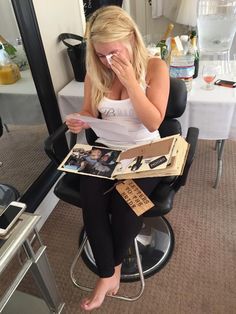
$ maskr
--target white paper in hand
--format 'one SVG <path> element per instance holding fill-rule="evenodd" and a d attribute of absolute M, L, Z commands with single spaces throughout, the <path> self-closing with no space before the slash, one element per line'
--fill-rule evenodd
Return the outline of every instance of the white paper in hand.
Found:
<path fill-rule="evenodd" d="M 131 136 L 128 131 L 128 128 L 125 127 L 117 122 L 100 119 L 95 118 L 87 116 L 80 115 L 79 119 L 89 124 L 89 125 L 94 131 L 98 137 L 105 139 L 110 138 L 108 139 L 112 141 L 123 142 L 134 142 L 133 138 Z"/>

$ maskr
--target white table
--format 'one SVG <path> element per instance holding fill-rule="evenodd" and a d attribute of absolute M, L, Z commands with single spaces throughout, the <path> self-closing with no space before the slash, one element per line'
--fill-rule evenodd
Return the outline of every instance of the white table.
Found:
<path fill-rule="evenodd" d="M 217 175 L 213 186 L 216 187 L 220 178 L 222 170 L 222 158 L 224 143 L 226 139 L 236 139 L 236 88 L 234 89 L 217 86 L 211 91 L 207 91 L 203 88 L 204 82 L 199 74 L 199 77 L 193 80 L 192 90 L 188 94 L 187 104 L 186 109 L 180 120 L 182 127 L 184 136 L 185 136 L 188 128 L 192 126 L 198 127 L 200 131 L 199 136 L 200 139 L 212 140 L 216 140 L 217 142 L 216 148 L 218 155 Z M 84 91 L 83 90 L 83 83 L 73 80 L 58 93 L 58 102 L 61 115 L 64 122 L 66 115 L 74 112 L 78 112 L 82 107 Z M 225 78 L 223 75 L 219 78 Z"/>
<path fill-rule="evenodd" d="M 185 134 L 189 126 L 198 127 L 199 129 L 199 138 L 208 140 L 229 139 L 236 139 L 236 88 L 228 88 L 219 86 L 215 86 L 214 90 L 207 91 L 203 87 L 204 83 L 200 76 L 193 80 L 192 90 L 188 93 L 188 97 L 186 109 L 183 115 L 178 119 L 181 123 L 184 135 Z"/>
<path fill-rule="evenodd" d="M 21 71 L 21 79 L 13 84 L 5 85 L 0 85 L 0 115 L 2 118 L 4 124 L 40 124 L 45 122 L 38 96 L 30 70 Z"/>
<path fill-rule="evenodd" d="M 84 83 L 73 80 L 63 88 L 58 94 L 58 103 L 61 116 L 63 122 L 65 121 L 66 115 L 77 112 L 81 110 L 83 104 L 84 88 Z M 81 143 L 86 143 L 85 133 L 81 132 L 77 137 L 77 141 Z"/>
<path fill-rule="evenodd" d="M 223 158 L 222 160 L 224 145 L 226 139 L 236 139 L 236 88 L 228 88 L 219 86 L 215 86 L 213 90 L 207 90 L 203 87 L 205 86 L 201 76 L 198 76 L 193 82 L 192 90 L 188 94 L 187 104 L 185 112 L 179 119 L 182 125 L 183 135 L 186 135 L 187 129 L 191 126 L 199 128 L 199 139 L 216 140 L 217 166 L 216 176 L 213 187 L 216 188 L 222 173 L 223 165 Z M 231 73 L 229 76 L 223 75 L 219 75 L 219 78 L 231 80 L 231 79 L 235 79 L 235 74 Z M 235 67 L 231 68 L 235 70 Z"/>
<path fill-rule="evenodd" d="M 66 115 L 67 115 L 71 113 L 77 112 L 81 110 L 83 102 L 84 90 L 84 83 L 82 82 L 78 82 L 74 80 L 73 80 L 68 84 L 63 88 L 63 89 L 59 91 L 58 96 L 58 103 L 62 119 L 64 122 Z"/>

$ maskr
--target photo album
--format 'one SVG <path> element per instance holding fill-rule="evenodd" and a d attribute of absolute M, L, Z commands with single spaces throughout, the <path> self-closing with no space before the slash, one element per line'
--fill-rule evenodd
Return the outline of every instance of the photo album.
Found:
<path fill-rule="evenodd" d="M 184 138 L 178 134 L 171 136 L 158 139 L 147 144 L 134 146 L 124 151 L 98 146 L 92 146 L 84 144 L 76 144 L 69 153 L 57 169 L 65 172 L 69 172 L 77 174 L 101 177 L 113 180 L 116 179 L 131 179 L 149 177 L 154 177 L 176 175 L 181 175 L 183 170 L 188 152 L 189 145 Z"/>

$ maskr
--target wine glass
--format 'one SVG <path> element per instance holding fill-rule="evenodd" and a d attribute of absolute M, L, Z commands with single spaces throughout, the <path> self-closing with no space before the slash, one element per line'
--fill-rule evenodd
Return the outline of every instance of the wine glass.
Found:
<path fill-rule="evenodd" d="M 212 90 L 214 87 L 213 82 L 218 72 L 218 67 L 214 65 L 210 65 L 206 64 L 208 65 L 204 65 L 202 71 L 202 75 L 203 79 L 206 83 L 205 87 L 203 87 L 207 90 Z"/>

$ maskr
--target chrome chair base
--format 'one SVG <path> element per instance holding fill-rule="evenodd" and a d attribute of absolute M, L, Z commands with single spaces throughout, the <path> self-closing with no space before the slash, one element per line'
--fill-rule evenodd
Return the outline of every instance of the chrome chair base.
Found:
<path fill-rule="evenodd" d="M 19 197 L 20 195 L 18 191 L 12 186 L 7 184 L 1 183 L 0 184 L 0 208 L 6 208 L 12 201 L 16 201 Z"/>
<path fill-rule="evenodd" d="M 142 265 L 143 274 L 145 278 L 147 278 L 160 270 L 164 266 L 171 256 L 173 250 L 174 244 L 174 236 L 173 231 L 170 225 L 167 220 L 163 217 L 156 217 L 154 220 L 151 216 L 144 219 L 144 223 L 142 228 L 136 239 L 137 240 L 139 253 Z M 135 249 L 133 245 L 129 250 L 122 264 L 122 268 L 121 281 L 126 282 L 138 281 L 140 277 L 136 260 Z M 88 268 L 95 273 L 97 273 L 96 265 L 90 245 L 88 240 L 85 246 L 82 256 L 83 259 Z M 83 236 L 83 232 L 82 231 L 80 238 L 81 243 Z"/>
<path fill-rule="evenodd" d="M 171 256 L 174 245 L 174 235 L 171 227 L 167 220 L 163 217 L 158 217 L 154 219 L 152 217 L 144 218 L 144 223 L 140 232 L 134 242 L 134 246 L 130 248 L 128 253 L 123 262 L 122 267 L 121 281 L 126 282 L 141 281 L 141 285 L 139 293 L 135 296 L 131 297 L 117 295 L 112 297 L 128 301 L 134 301 L 141 297 L 142 293 L 143 293 L 145 284 L 144 279 L 159 271 L 167 262 Z M 91 291 L 92 288 L 81 285 L 75 277 L 74 273 L 74 269 L 79 258 L 82 256 L 83 260 L 90 270 L 97 274 L 96 264 L 93 255 L 86 233 L 83 230 L 80 236 L 80 245 L 79 250 L 71 266 L 70 274 L 72 282 L 79 288 L 85 291 Z"/>
<path fill-rule="evenodd" d="M 139 299 L 143 293 L 145 285 L 144 277 L 143 275 L 141 262 L 138 250 L 138 246 L 137 241 L 135 238 L 134 243 L 137 260 L 137 266 L 139 271 L 141 284 L 139 292 L 136 295 L 132 296 L 112 295 L 107 295 L 110 297 L 123 300 L 126 301 L 135 301 Z M 93 290 L 94 289 L 83 285 L 79 283 L 78 278 L 75 278 L 74 271 L 76 264 L 87 245 L 90 247 L 87 236 L 84 232 L 84 237 L 81 245 L 80 246 L 79 250 L 71 266 L 70 271 L 70 275 L 71 279 L 75 286 L 84 291 L 88 291 L 89 292 Z"/>

